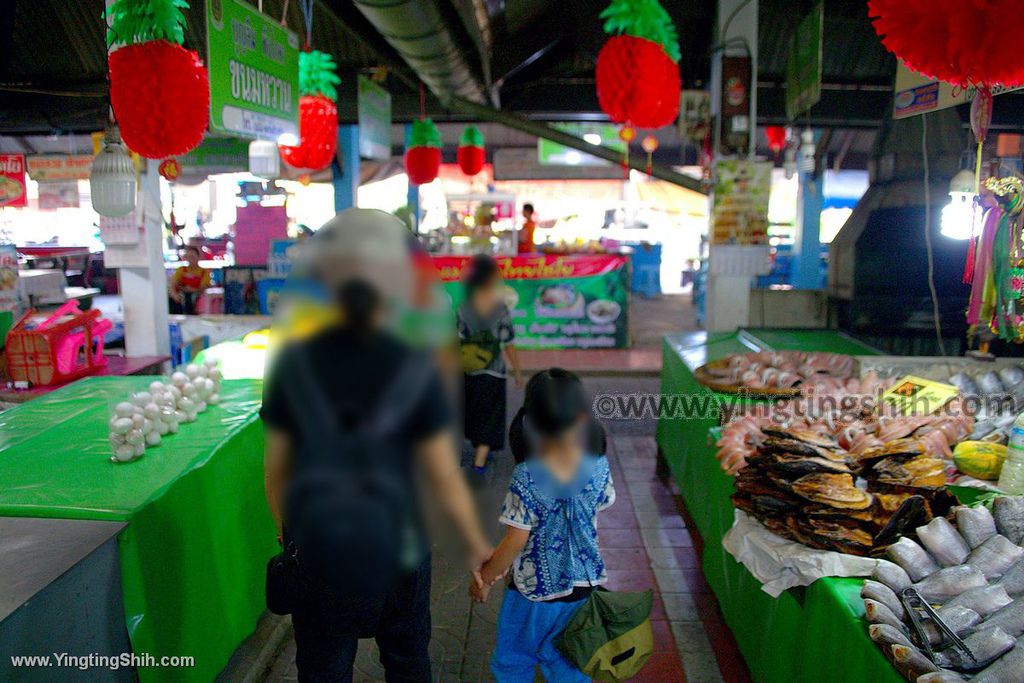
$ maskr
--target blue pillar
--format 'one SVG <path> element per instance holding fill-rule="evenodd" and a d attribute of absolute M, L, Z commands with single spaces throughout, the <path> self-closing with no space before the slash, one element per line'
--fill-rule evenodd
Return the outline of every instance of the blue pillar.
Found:
<path fill-rule="evenodd" d="M 823 285 L 821 276 L 820 217 L 824 201 L 824 172 L 816 169 L 814 173 L 799 172 L 798 207 L 793 259 L 792 286 L 797 289 L 821 289 Z"/>
<path fill-rule="evenodd" d="M 335 212 L 357 206 L 357 192 L 360 180 L 358 137 L 358 125 L 340 125 L 338 131 L 338 147 L 341 159 L 341 167 L 335 161 L 332 184 L 334 188 L 335 202 Z"/>
<path fill-rule="evenodd" d="M 419 186 L 409 182 L 407 188 L 407 204 L 410 210 L 412 223 L 411 227 L 413 234 L 419 235 L 420 213 L 420 201 Z M 411 133 L 412 125 L 406 123 L 405 130 L 405 139 L 408 140 Z"/>

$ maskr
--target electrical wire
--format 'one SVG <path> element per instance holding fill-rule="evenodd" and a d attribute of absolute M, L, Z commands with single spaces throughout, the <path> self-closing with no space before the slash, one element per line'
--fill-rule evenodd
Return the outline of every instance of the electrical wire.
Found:
<path fill-rule="evenodd" d="M 746 6 L 750 4 L 752 0 L 745 0 L 740 4 L 734 8 L 723 24 L 722 30 L 719 36 L 719 41 L 724 42 L 728 36 L 728 30 L 730 27 L 732 22 L 736 17 Z"/>
<path fill-rule="evenodd" d="M 942 334 L 938 298 L 934 276 L 934 257 L 931 230 L 930 170 L 929 166 L 927 142 L 927 114 L 921 114 L 922 124 L 922 153 L 924 184 L 924 194 L 925 214 L 924 227 L 928 269 L 927 276 L 933 312 L 933 318 L 937 342 L 940 355 L 946 356 L 946 351 Z"/>

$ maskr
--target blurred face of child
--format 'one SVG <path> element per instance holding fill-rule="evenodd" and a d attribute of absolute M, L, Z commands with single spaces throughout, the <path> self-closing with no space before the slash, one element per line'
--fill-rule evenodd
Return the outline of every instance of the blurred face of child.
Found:
<path fill-rule="evenodd" d="M 503 302 L 503 287 L 501 277 L 496 275 L 484 285 L 475 290 L 473 297 L 473 305 L 478 311 L 485 312 L 491 311 Z"/>

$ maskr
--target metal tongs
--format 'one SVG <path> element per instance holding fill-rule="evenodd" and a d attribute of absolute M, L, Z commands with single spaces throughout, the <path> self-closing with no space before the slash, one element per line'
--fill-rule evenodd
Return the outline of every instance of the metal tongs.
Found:
<path fill-rule="evenodd" d="M 900 598 L 910 618 L 918 639 L 931 661 L 935 663 L 935 656 L 924 628 L 924 618 L 930 619 L 934 624 L 949 640 L 955 647 L 967 655 L 973 662 L 977 663 L 977 659 L 965 643 L 938 615 L 928 602 L 923 599 L 915 588 L 909 587 L 902 590 Z"/>

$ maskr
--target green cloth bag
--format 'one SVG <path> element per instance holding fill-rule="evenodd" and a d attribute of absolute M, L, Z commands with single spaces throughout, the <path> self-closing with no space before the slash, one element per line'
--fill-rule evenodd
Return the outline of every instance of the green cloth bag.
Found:
<path fill-rule="evenodd" d="M 652 654 L 654 645 L 650 616 L 653 603 L 653 594 L 651 590 L 640 592 L 613 592 L 598 588 L 594 590 L 573 616 L 564 630 L 556 640 L 555 645 L 566 658 L 592 679 L 606 683 L 618 683 L 636 675 Z"/>

